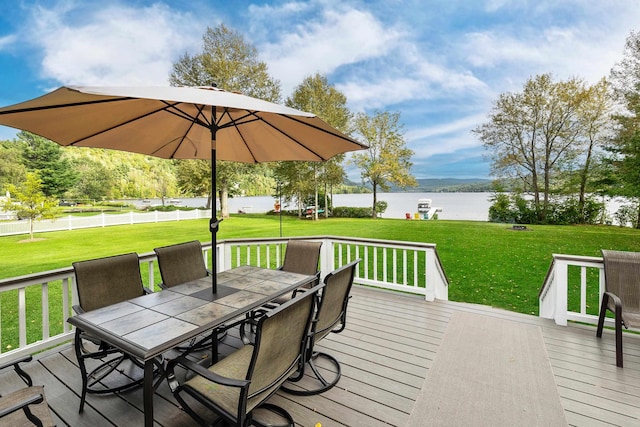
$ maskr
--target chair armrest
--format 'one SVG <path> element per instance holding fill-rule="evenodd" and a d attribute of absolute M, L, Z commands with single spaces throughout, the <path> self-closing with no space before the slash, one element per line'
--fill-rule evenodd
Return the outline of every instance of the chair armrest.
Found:
<path fill-rule="evenodd" d="M 77 314 L 81 314 L 85 312 L 80 305 L 72 305 L 73 311 Z"/>
<path fill-rule="evenodd" d="M 16 411 L 21 410 L 27 406 L 34 404 L 39 404 L 44 402 L 44 397 L 43 393 L 39 393 L 31 396 L 28 396 L 14 402 L 10 405 L 0 408 L 0 418 L 4 417 Z M 7 395 L 8 398 L 11 398 L 11 395 Z"/>
<path fill-rule="evenodd" d="M 622 304 L 621 300 L 618 296 L 613 293 L 609 291 L 605 291 L 604 294 L 605 294 L 614 302 L 615 308 L 614 314 L 615 314 L 617 321 L 619 320 L 624 326 L 627 330 L 629 326 L 625 324 L 625 323 L 622 317 Z"/>
<path fill-rule="evenodd" d="M 16 365 L 23 362 L 28 362 L 32 360 L 32 356 L 28 355 L 21 358 L 17 360 L 11 361 L 0 365 L 0 370 L 4 369 L 11 366 Z"/>
<path fill-rule="evenodd" d="M 150 289 L 146 287 L 143 287 L 143 289 L 144 293 L 148 295 L 149 294 L 153 293 L 154 292 Z"/>
<path fill-rule="evenodd" d="M 0 365 L 0 370 L 13 366 L 16 372 L 23 380 L 28 386 L 32 386 L 33 384 L 31 377 L 24 371 L 23 372 L 22 368 L 18 365 L 23 362 L 30 362 L 33 356 L 29 355 L 16 360 Z"/>
<path fill-rule="evenodd" d="M 210 371 L 202 366 L 188 359 L 181 357 L 182 358 L 175 359 L 169 362 L 166 369 L 169 375 L 174 375 L 174 369 L 176 365 L 180 365 L 185 368 L 192 371 L 210 381 L 219 384 L 227 386 L 242 388 L 248 387 L 251 381 L 234 379 L 222 376 Z"/>

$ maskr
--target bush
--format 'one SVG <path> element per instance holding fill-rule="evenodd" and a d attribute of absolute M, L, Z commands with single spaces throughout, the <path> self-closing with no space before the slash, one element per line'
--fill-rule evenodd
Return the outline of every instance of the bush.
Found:
<path fill-rule="evenodd" d="M 372 208 L 354 207 L 335 207 L 332 212 L 332 217 L 347 218 L 372 218 Z"/>
<path fill-rule="evenodd" d="M 576 197 L 555 197 L 549 201 L 546 217 L 541 221 L 533 201 L 526 198 L 520 194 L 510 194 L 498 193 L 493 196 L 492 200 L 493 204 L 489 207 L 489 222 L 524 224 L 540 224 L 559 225 L 582 224 L 597 224 L 602 217 L 604 204 L 588 197 L 580 210 L 579 201 Z"/>

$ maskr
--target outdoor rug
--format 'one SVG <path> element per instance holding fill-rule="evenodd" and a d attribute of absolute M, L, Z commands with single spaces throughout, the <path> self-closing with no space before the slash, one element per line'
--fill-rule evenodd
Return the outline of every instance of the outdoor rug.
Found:
<path fill-rule="evenodd" d="M 462 312 L 453 312 L 440 347 L 416 401 L 407 426 L 546 426 L 566 426 L 567 422 L 557 389 L 540 328 L 537 326 Z"/>

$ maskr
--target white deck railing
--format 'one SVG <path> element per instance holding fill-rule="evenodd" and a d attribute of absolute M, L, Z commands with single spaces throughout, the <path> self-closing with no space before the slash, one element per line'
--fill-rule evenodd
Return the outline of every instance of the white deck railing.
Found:
<path fill-rule="evenodd" d="M 0 280 L 0 298 L 2 305 L 0 316 L 0 363 L 57 346 L 73 338 L 72 327 L 66 321 L 72 314 L 71 305 L 77 303 L 77 293 L 75 289 L 73 269 L 69 267 L 60 269 Z M 318 237 L 304 237 L 305 240 L 322 241 L 321 261 L 321 274 L 322 278 L 331 271 L 357 258 L 363 258 L 356 273 L 355 283 L 423 295 L 427 300 L 448 299 L 448 283 L 434 244 L 322 236 Z M 269 268 L 275 268 L 281 264 L 287 239 L 275 238 L 271 239 L 228 239 L 217 243 L 217 271 L 229 269 L 241 265 L 251 265 Z M 141 271 L 145 284 L 155 284 L 158 272 L 154 252 L 140 255 Z M 211 249 L 211 243 L 203 244 L 206 260 Z M 10 342 L 7 336 L 18 336 L 18 342 Z"/>
<path fill-rule="evenodd" d="M 597 325 L 599 309 L 604 291 L 604 267 L 602 258 L 553 254 L 553 259 L 539 294 L 539 316 L 544 318 L 553 319 L 556 324 L 566 326 L 568 320 Z M 608 319 L 605 324 L 613 325 L 612 321 Z"/>

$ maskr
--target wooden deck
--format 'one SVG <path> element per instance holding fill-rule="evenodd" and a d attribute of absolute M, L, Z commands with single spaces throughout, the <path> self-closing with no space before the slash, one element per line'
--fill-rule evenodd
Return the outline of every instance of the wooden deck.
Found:
<path fill-rule="evenodd" d="M 577 426 L 640 426 L 640 335 L 624 334 L 624 369 L 616 368 L 613 331 L 606 331 L 602 339 L 597 340 L 594 327 L 575 325 L 559 327 L 550 321 L 482 306 L 451 302 L 425 302 L 422 298 L 354 286 L 349 308 L 347 329 L 341 334 L 332 334 L 321 342 L 322 347 L 341 361 L 343 376 L 336 387 L 320 396 L 296 397 L 280 393 L 271 399 L 288 410 L 300 426 L 314 426 L 318 421 L 324 426 L 404 426 L 438 349 L 452 313 L 457 310 L 466 311 L 540 326 L 568 423 Z M 48 401 L 59 426 L 142 426 L 142 390 L 138 388 L 118 395 L 89 395 L 83 414 L 78 414 L 80 379 L 73 349 L 67 345 L 39 355 L 24 368 L 33 376 L 35 384 L 44 384 Z M 156 423 L 160 426 L 192 426 L 192 420 L 178 408 L 167 386 L 163 384 L 158 391 L 154 402 Z M 0 378 L 0 394 L 21 384 L 13 373 L 5 371 Z M 220 351 L 228 352 L 240 344 L 236 331 L 231 331 Z"/>

